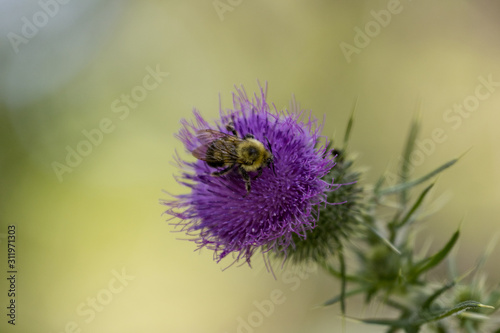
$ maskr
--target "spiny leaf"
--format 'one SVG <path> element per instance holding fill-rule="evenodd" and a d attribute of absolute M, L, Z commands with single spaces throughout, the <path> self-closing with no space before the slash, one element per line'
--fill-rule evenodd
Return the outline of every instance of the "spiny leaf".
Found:
<path fill-rule="evenodd" d="M 345 306 L 346 292 L 346 268 L 344 254 L 342 249 L 341 247 L 338 253 L 339 253 L 340 272 L 341 274 L 341 285 L 340 302 L 341 312 L 343 316 L 345 315 L 345 311 L 346 305 Z"/>
<path fill-rule="evenodd" d="M 381 325 L 392 327 L 401 327 L 399 328 L 405 327 L 409 325 L 409 322 L 406 320 L 386 319 L 377 319 L 373 318 L 371 319 L 359 319 L 359 321 L 364 322 L 362 323 Z"/>
<path fill-rule="evenodd" d="M 431 295 L 430 295 L 422 305 L 421 308 L 424 310 L 428 310 L 434 301 L 436 299 L 442 294 L 446 291 L 455 286 L 455 281 L 453 281 L 446 284 L 442 287 L 437 290 Z"/>
<path fill-rule="evenodd" d="M 460 230 L 457 230 L 446 244 L 442 249 L 432 256 L 424 259 L 415 265 L 413 268 L 409 278 L 411 280 L 415 280 L 424 272 L 434 267 L 440 263 L 448 254 L 451 250 L 457 241 L 460 234 Z"/>
<path fill-rule="evenodd" d="M 403 154 L 403 161 L 401 165 L 400 176 L 400 183 L 405 183 L 408 181 L 411 167 L 410 162 L 410 155 L 414 150 L 416 139 L 418 135 L 420 127 L 419 114 L 418 111 L 411 125 L 410 129 Z M 400 199 L 403 206 L 407 203 L 407 192 L 405 188 L 401 193 Z M 420 103 L 418 103 L 417 110 L 420 108 Z"/>
<path fill-rule="evenodd" d="M 367 290 L 364 288 L 358 288 L 360 289 L 355 289 L 348 291 L 346 291 L 344 297 L 347 298 L 361 293 Z M 341 299 L 341 295 L 338 295 L 323 303 L 322 306 L 327 306 L 332 305 L 340 301 Z"/>
<path fill-rule="evenodd" d="M 432 171 L 426 175 L 417 179 L 390 187 L 380 190 L 377 194 L 381 196 L 390 194 L 403 191 L 410 188 L 422 183 L 450 167 L 458 161 L 458 158 L 450 161 L 444 164 Z"/>
<path fill-rule="evenodd" d="M 393 244 L 390 241 L 390 240 L 385 237 L 377 230 L 371 226 L 369 225 L 365 225 L 381 240 L 392 250 L 399 255 L 401 255 L 401 251 Z"/>
<path fill-rule="evenodd" d="M 432 312 L 422 312 L 412 319 L 361 319 L 360 321 L 364 323 L 382 325 L 403 328 L 408 332 L 418 332 L 418 329 L 421 325 L 435 321 L 440 320 L 453 315 L 457 315 L 466 310 L 477 308 L 494 308 L 490 306 L 482 304 L 476 301 L 469 300 L 458 304 L 454 307 Z"/>
<path fill-rule="evenodd" d="M 358 101 L 358 97 L 356 97 L 351 113 L 346 129 L 344 136 L 343 144 L 343 148 L 344 150 L 347 148 L 350 136 L 350 135 L 354 120 L 354 114 L 357 107 Z"/>
<path fill-rule="evenodd" d="M 427 194 L 434 185 L 434 183 L 425 188 L 424 190 L 420 195 L 416 202 L 415 203 L 405 216 L 399 223 L 399 226 L 404 226 L 419 207 L 422 204 L 423 200 Z"/>
<path fill-rule="evenodd" d="M 469 300 L 470 301 L 465 301 L 458 304 L 451 308 L 438 311 L 431 313 L 423 313 L 423 315 L 412 323 L 414 325 L 420 325 L 434 321 L 440 320 L 453 315 L 457 315 L 464 311 L 476 308 L 486 308 L 493 309 L 493 307 L 488 305 L 481 304 L 480 302 Z"/>

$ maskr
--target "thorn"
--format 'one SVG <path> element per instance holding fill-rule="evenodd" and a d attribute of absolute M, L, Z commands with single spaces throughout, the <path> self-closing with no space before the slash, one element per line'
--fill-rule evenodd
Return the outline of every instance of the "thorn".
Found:
<path fill-rule="evenodd" d="M 455 159 L 458 160 L 459 160 L 472 150 L 473 147 L 472 146 L 470 147 L 461 155 L 457 158 Z"/>

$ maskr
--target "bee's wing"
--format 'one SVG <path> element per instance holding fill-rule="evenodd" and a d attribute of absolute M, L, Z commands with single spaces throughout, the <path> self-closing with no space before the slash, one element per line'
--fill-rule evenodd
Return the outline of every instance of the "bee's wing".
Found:
<path fill-rule="evenodd" d="M 214 130 L 207 129 L 205 130 L 196 131 L 197 139 L 203 144 L 195 149 L 191 153 L 197 158 L 209 162 L 219 162 L 219 160 L 214 160 L 212 156 L 207 156 L 207 149 L 212 146 L 213 150 L 220 152 L 220 159 L 227 163 L 237 163 L 238 157 L 235 148 L 242 140 L 235 136 Z"/>
<path fill-rule="evenodd" d="M 205 161 L 207 160 L 207 155 L 206 155 L 208 148 L 211 145 L 209 144 L 206 144 L 199 146 L 192 151 L 192 155 L 198 159 Z"/>
<path fill-rule="evenodd" d="M 223 133 L 219 131 L 215 130 L 207 129 L 203 129 L 205 130 L 200 130 L 196 132 L 196 136 L 199 141 L 202 145 L 208 145 L 214 141 L 222 138 L 231 137 L 237 138 L 229 134 Z"/>

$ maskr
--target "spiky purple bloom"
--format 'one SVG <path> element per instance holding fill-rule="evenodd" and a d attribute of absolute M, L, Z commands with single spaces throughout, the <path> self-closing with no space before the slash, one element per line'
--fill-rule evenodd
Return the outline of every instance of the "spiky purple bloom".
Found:
<path fill-rule="evenodd" d="M 237 169 L 219 178 L 209 174 L 217 170 L 210 167 L 203 161 L 188 162 L 177 157 L 177 161 L 182 170 L 182 175 L 176 180 L 191 189 L 190 193 L 174 196 L 174 200 L 162 202 L 169 207 L 166 213 L 181 220 L 177 225 L 193 239 L 200 249 L 204 247 L 214 250 L 214 259 L 218 262 L 231 253 L 235 254 L 235 262 L 244 258 L 250 265 L 250 258 L 259 247 L 264 251 L 285 251 L 293 243 L 291 235 L 295 234 L 304 239 L 307 231 L 315 227 L 320 205 L 327 204 L 327 193 L 334 190 L 336 186 L 321 180 L 335 164 L 331 151 L 327 149 L 328 139 L 321 135 L 322 125 L 312 116 L 298 110 L 271 111 L 266 98 L 267 84 L 251 101 L 242 87 L 233 94 L 233 108 L 226 111 L 220 110 L 220 119 L 215 125 L 206 121 L 195 108 L 194 112 L 194 121 L 181 120 L 183 126 L 176 137 L 180 139 L 189 153 L 202 144 L 196 137 L 196 131 L 204 129 L 213 129 L 227 133 L 225 125 L 232 121 L 240 138 L 249 133 L 254 135 L 256 139 L 264 143 L 269 139 L 274 157 L 275 175 L 270 168 L 265 168 L 261 176 L 255 180 L 256 173 L 251 174 L 251 192 L 246 196 L 245 184 Z"/>

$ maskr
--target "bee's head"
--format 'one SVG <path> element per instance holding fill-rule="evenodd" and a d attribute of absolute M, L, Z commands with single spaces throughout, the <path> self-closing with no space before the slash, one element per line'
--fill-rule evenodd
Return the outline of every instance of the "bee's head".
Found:
<path fill-rule="evenodd" d="M 272 169 L 273 172 L 276 177 L 276 173 L 274 163 L 274 156 L 272 152 L 272 148 L 270 143 L 266 136 L 265 138 L 267 142 L 267 146 L 268 146 L 267 150 L 269 154 L 264 163 L 267 166 Z"/>

